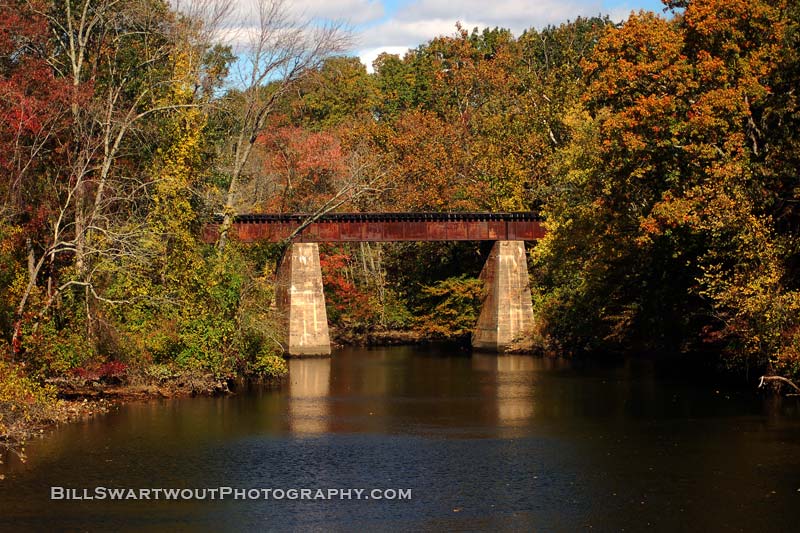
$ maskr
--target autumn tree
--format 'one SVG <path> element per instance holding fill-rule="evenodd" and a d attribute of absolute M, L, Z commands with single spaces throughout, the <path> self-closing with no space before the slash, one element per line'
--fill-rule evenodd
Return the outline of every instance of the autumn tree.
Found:
<path fill-rule="evenodd" d="M 379 98 L 372 79 L 367 73 L 366 68 L 358 58 L 338 56 L 326 59 L 319 68 L 311 72 L 297 87 L 292 114 L 299 123 L 308 128 L 316 130 L 329 129 L 347 123 L 360 120 L 371 119 Z"/>
<path fill-rule="evenodd" d="M 221 202 L 224 218 L 220 231 L 219 247 L 223 248 L 227 239 L 227 232 L 234 214 L 238 212 L 242 197 L 242 189 L 246 181 L 252 178 L 248 165 L 256 142 L 269 121 L 271 113 L 281 97 L 321 65 L 327 57 L 343 51 L 349 40 L 340 23 L 316 24 L 312 21 L 294 18 L 284 0 L 258 0 L 255 4 L 256 12 L 252 14 L 257 22 L 253 32 L 247 36 L 249 43 L 240 58 L 245 67 L 241 72 L 240 88 L 230 92 L 230 102 L 225 109 L 232 116 L 222 121 L 231 125 L 232 146 L 228 147 L 227 156 L 220 160 L 227 180 L 227 186 Z"/>
<path fill-rule="evenodd" d="M 146 214 L 152 207 L 150 194 L 154 183 L 162 183 L 151 171 L 161 149 L 163 122 L 171 112 L 198 108 L 201 99 L 210 99 L 224 74 L 207 33 L 208 21 L 170 10 L 168 4 L 156 0 L 88 1 L 57 5 L 33 2 L 20 3 L 18 14 L 38 25 L 47 35 L 35 43 L 32 39 L 15 37 L 8 41 L 25 47 L 16 56 L 27 63 L 27 56 L 38 58 L 38 77 L 27 75 L 28 82 L 37 84 L 36 98 L 55 97 L 55 101 L 36 115 L 40 125 L 34 144 L 27 145 L 35 159 L 27 172 L 37 172 L 23 200 L 36 208 L 37 229 L 28 233 L 26 275 L 17 279 L 13 292 L 16 318 L 11 341 L 14 352 L 41 360 L 31 367 L 47 372 L 63 370 L 48 364 L 48 353 L 63 366 L 73 366 L 90 357 L 108 328 L 107 309 L 143 296 L 109 291 L 115 272 L 124 272 L 133 265 L 153 259 L 143 243 L 148 233 Z M 176 81 L 177 46 L 190 41 L 194 77 L 189 86 L 189 98 L 171 98 Z M 61 90 L 60 95 L 49 94 L 45 82 Z M 48 154 L 59 155 L 58 165 L 50 163 Z M 50 122 L 50 113 L 61 113 L 58 122 Z M 56 135 L 50 135 L 56 124 L 63 124 Z M 4 82 L 12 81 L 10 64 Z M 68 328 L 69 335 L 59 335 L 60 328 Z"/>
<path fill-rule="evenodd" d="M 691 2 L 672 5 L 684 8 L 669 21 L 647 13 L 634 14 L 621 27 L 608 30 L 583 66 L 591 79 L 582 103 L 568 115 L 573 141 L 559 151 L 547 211 L 551 231 L 540 252 L 554 288 L 545 304 L 555 332 L 577 348 L 635 341 L 654 347 L 685 348 L 698 339 L 727 343 L 732 352 L 764 364 L 780 355 L 796 307 L 794 294 L 785 284 L 784 249 L 776 234 L 765 191 L 773 189 L 754 163 L 769 143 L 754 120 L 772 99 L 769 78 L 776 75 L 787 33 L 786 4 Z"/>
<path fill-rule="evenodd" d="M 68 180 L 59 167 L 65 163 L 60 145 L 63 135 L 71 127 L 66 103 L 69 93 L 68 85 L 53 72 L 48 63 L 51 52 L 47 19 L 38 12 L 45 4 L 20 1 L 0 4 L 0 118 L 0 166 L 3 176 L 0 186 L 2 205 L 0 212 L 0 239 L 2 243 L 3 268 L 1 324 L 15 351 L 19 351 L 21 330 L 28 300 L 39 297 L 37 282 L 48 255 L 43 251 L 53 247 L 49 238 L 48 223 L 57 213 L 52 212 L 53 192 L 51 185 L 63 186 Z"/>

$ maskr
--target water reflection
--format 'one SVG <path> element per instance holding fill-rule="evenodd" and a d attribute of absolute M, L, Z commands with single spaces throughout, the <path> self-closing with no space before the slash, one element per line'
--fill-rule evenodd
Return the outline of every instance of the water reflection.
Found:
<path fill-rule="evenodd" d="M 6 480 L 0 483 L 0 530 L 93 529 L 166 530 L 178 523 L 187 529 L 254 530 L 268 526 L 291 530 L 576 530 L 590 527 L 602 531 L 658 529 L 760 530 L 795 530 L 800 462 L 800 404 L 795 399 L 766 402 L 748 390 L 729 391 L 674 379 L 673 361 L 632 360 L 588 363 L 514 355 L 500 356 L 427 348 L 386 348 L 340 350 L 330 359 L 291 360 L 288 382 L 278 388 L 251 390 L 229 398 L 200 398 L 126 405 L 113 415 L 63 427 L 30 447 L 31 460 L 24 468 L 5 465 Z M 413 487 L 413 502 L 93 502 L 54 502 L 47 499 L 49 486 L 195 487 L 212 486 L 266 487 Z"/>
<path fill-rule="evenodd" d="M 329 429 L 329 405 L 328 398 L 330 393 L 331 363 L 331 358 L 313 358 L 309 359 L 292 359 L 288 360 L 289 372 L 289 381 L 287 393 L 288 407 L 288 418 L 291 432 L 300 435 L 312 435 L 326 433 Z"/>
<path fill-rule="evenodd" d="M 529 419 L 534 415 L 533 373 L 544 360 L 523 355 L 499 355 L 481 354 L 475 353 L 472 357 L 472 365 L 474 369 L 488 373 L 493 377 L 495 390 L 493 396 L 487 397 L 487 401 L 494 400 L 497 424 L 506 427 L 520 427 L 527 424 Z"/>

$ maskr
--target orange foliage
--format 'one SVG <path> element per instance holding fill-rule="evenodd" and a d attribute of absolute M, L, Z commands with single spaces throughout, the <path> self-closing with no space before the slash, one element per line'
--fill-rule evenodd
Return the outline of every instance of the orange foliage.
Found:
<path fill-rule="evenodd" d="M 284 125 L 274 128 L 260 135 L 257 143 L 264 149 L 263 164 L 263 171 L 277 183 L 281 193 L 270 198 L 262 208 L 266 212 L 312 212 L 332 195 L 347 177 L 346 156 L 339 141 L 331 132 L 314 132 L 298 126 Z"/>

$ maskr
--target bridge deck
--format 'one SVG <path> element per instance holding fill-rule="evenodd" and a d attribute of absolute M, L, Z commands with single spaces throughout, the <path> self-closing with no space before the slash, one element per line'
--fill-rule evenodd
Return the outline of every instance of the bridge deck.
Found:
<path fill-rule="evenodd" d="M 455 241 L 464 240 L 535 240 L 545 236 L 539 215 L 533 212 L 517 212 L 513 213 L 332 213 L 322 216 L 303 230 L 295 240 L 301 242 Z M 288 214 L 248 214 L 235 216 L 230 233 L 243 242 L 254 242 L 258 241 L 277 242 L 285 239 L 311 215 L 298 213 Z M 220 219 L 203 228 L 203 241 L 214 242 L 218 237 Z"/>

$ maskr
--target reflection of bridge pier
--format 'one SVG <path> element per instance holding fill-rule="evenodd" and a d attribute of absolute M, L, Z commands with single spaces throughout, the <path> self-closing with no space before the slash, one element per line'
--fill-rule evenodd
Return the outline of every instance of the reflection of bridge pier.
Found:
<path fill-rule="evenodd" d="M 479 353 L 474 353 L 472 357 L 473 368 L 494 374 L 497 422 L 502 426 L 509 427 L 524 426 L 534 413 L 534 404 L 532 395 L 530 374 L 536 370 L 541 364 L 541 360 L 529 355 L 491 355 Z"/>
<path fill-rule="evenodd" d="M 485 285 L 483 305 L 473 339 L 475 349 L 503 352 L 513 347 L 533 326 L 533 314 L 524 241 L 539 239 L 545 234 L 537 213 L 336 213 L 319 216 L 310 221 L 308 214 L 284 214 L 240 215 L 234 218 L 232 229 L 234 235 L 242 242 L 293 240 L 279 268 L 276 296 L 277 307 L 284 315 L 283 345 L 288 355 L 330 355 L 330 344 L 317 242 L 459 241 L 496 241 L 481 275 Z M 203 239 L 211 243 L 218 238 L 220 224 L 207 224 L 203 231 Z"/>
<path fill-rule="evenodd" d="M 292 359 L 288 360 L 289 372 L 289 385 L 288 389 L 289 405 L 289 419 L 291 426 L 291 431 L 296 434 L 319 434 L 328 432 L 329 411 L 328 398 L 330 391 L 331 360 L 327 358 L 310 358 L 306 359 Z"/>

